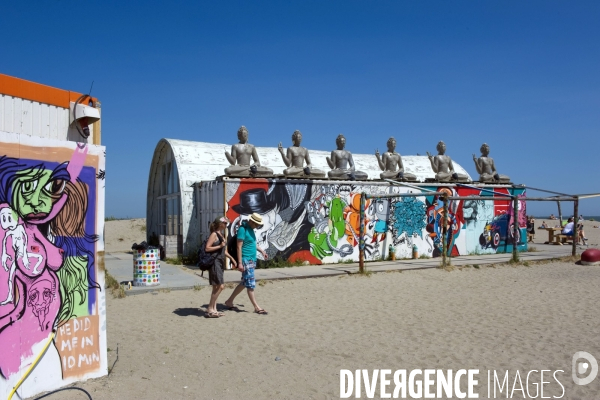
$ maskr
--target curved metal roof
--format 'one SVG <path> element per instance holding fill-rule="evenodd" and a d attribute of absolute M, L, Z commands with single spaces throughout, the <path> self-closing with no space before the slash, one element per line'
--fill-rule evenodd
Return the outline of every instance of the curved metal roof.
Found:
<path fill-rule="evenodd" d="M 188 187 L 193 185 L 193 183 L 203 181 L 211 181 L 224 174 L 224 169 L 230 165 L 223 152 L 231 150 L 231 144 L 210 143 L 173 139 L 161 139 L 157 148 L 164 142 L 168 143 L 172 150 L 176 160 L 181 184 Z M 402 159 L 406 173 L 411 173 L 417 176 L 418 180 L 422 182 L 427 178 L 434 178 L 435 176 L 427 156 L 403 156 Z M 276 147 L 256 147 L 261 165 L 272 169 L 275 175 L 281 175 L 286 167 L 279 152 Z M 356 169 L 367 173 L 370 179 L 378 179 L 381 172 L 375 154 L 352 154 Z M 330 170 L 325 158 L 330 155 L 330 151 L 309 150 L 313 166 L 326 172 Z M 460 164 L 453 160 L 453 164 L 456 172 L 461 174 L 470 175 Z"/>

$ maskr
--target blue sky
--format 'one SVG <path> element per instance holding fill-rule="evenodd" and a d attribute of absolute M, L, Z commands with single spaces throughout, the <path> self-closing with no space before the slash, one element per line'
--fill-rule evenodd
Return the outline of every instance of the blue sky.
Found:
<path fill-rule="evenodd" d="M 295 128 L 303 131 L 303 145 L 311 149 L 332 150 L 338 133 L 346 134 L 349 151 L 363 153 L 385 148 L 386 139 L 393 134 L 398 141 L 398 152 L 407 155 L 434 153 L 437 141 L 445 140 L 449 155 L 476 177 L 471 155 L 486 141 L 499 169 L 515 182 L 567 193 L 600 193 L 596 162 L 600 145 L 600 3 L 596 1 L 305 1 L 299 2 L 235 1 L 221 2 L 113 1 L 89 2 L 60 0 L 41 2 L 4 2 L 0 7 L 0 72 L 56 87 L 85 93 L 95 81 L 92 94 L 103 102 L 102 141 L 107 148 L 106 214 L 118 217 L 145 217 L 147 183 L 151 157 L 161 137 L 234 143 L 238 126 L 247 125 L 253 145 L 275 147 L 280 140 L 286 142 Z M 579 210 L 585 215 L 600 215 L 600 199 L 582 200 Z M 529 212 L 538 216 L 556 212 L 556 203 L 529 204 Z M 564 213 L 573 212 L 570 204 L 563 205 Z"/>

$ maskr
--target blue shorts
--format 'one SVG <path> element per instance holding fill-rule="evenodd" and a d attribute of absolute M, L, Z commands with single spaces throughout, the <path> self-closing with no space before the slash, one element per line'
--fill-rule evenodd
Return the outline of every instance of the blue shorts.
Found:
<path fill-rule="evenodd" d="M 254 260 L 250 259 L 242 259 L 242 263 L 244 270 L 242 274 L 242 282 L 246 288 L 251 289 L 255 289 L 255 277 L 254 273 L 256 264 Z"/>

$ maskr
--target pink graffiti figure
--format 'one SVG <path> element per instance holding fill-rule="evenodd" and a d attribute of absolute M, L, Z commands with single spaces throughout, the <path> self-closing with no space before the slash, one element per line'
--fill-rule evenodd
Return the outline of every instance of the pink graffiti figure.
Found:
<path fill-rule="evenodd" d="M 4 305 L 13 301 L 14 274 L 17 266 L 17 262 L 20 258 L 24 267 L 29 270 L 30 268 L 29 257 L 38 259 L 32 272 L 35 276 L 40 273 L 37 269 L 44 259 L 40 254 L 31 253 L 27 252 L 28 238 L 23 225 L 17 223 L 16 213 L 9 207 L 0 209 L 0 226 L 6 231 L 4 239 L 2 243 L 2 255 L 1 259 L 2 265 L 5 271 L 9 272 L 8 262 L 12 261 L 10 268 L 8 283 L 8 293 L 7 297 L 0 305 Z M 12 248 L 14 252 L 14 259 L 7 253 L 7 244 L 8 238 L 12 238 Z"/>
<path fill-rule="evenodd" d="M 47 329 L 49 322 L 45 327 L 45 321 L 46 317 L 49 312 L 50 305 L 55 298 L 55 289 L 53 284 L 48 280 L 43 279 L 34 283 L 29 290 L 27 304 L 31 309 L 32 313 L 38 318 L 39 326 L 42 331 Z"/>

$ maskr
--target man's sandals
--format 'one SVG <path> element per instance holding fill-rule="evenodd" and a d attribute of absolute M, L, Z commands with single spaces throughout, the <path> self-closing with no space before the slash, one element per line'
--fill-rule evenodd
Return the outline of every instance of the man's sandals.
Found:
<path fill-rule="evenodd" d="M 258 310 L 255 310 L 254 312 L 260 315 L 266 315 L 269 313 L 266 310 L 262 309 Z"/>

